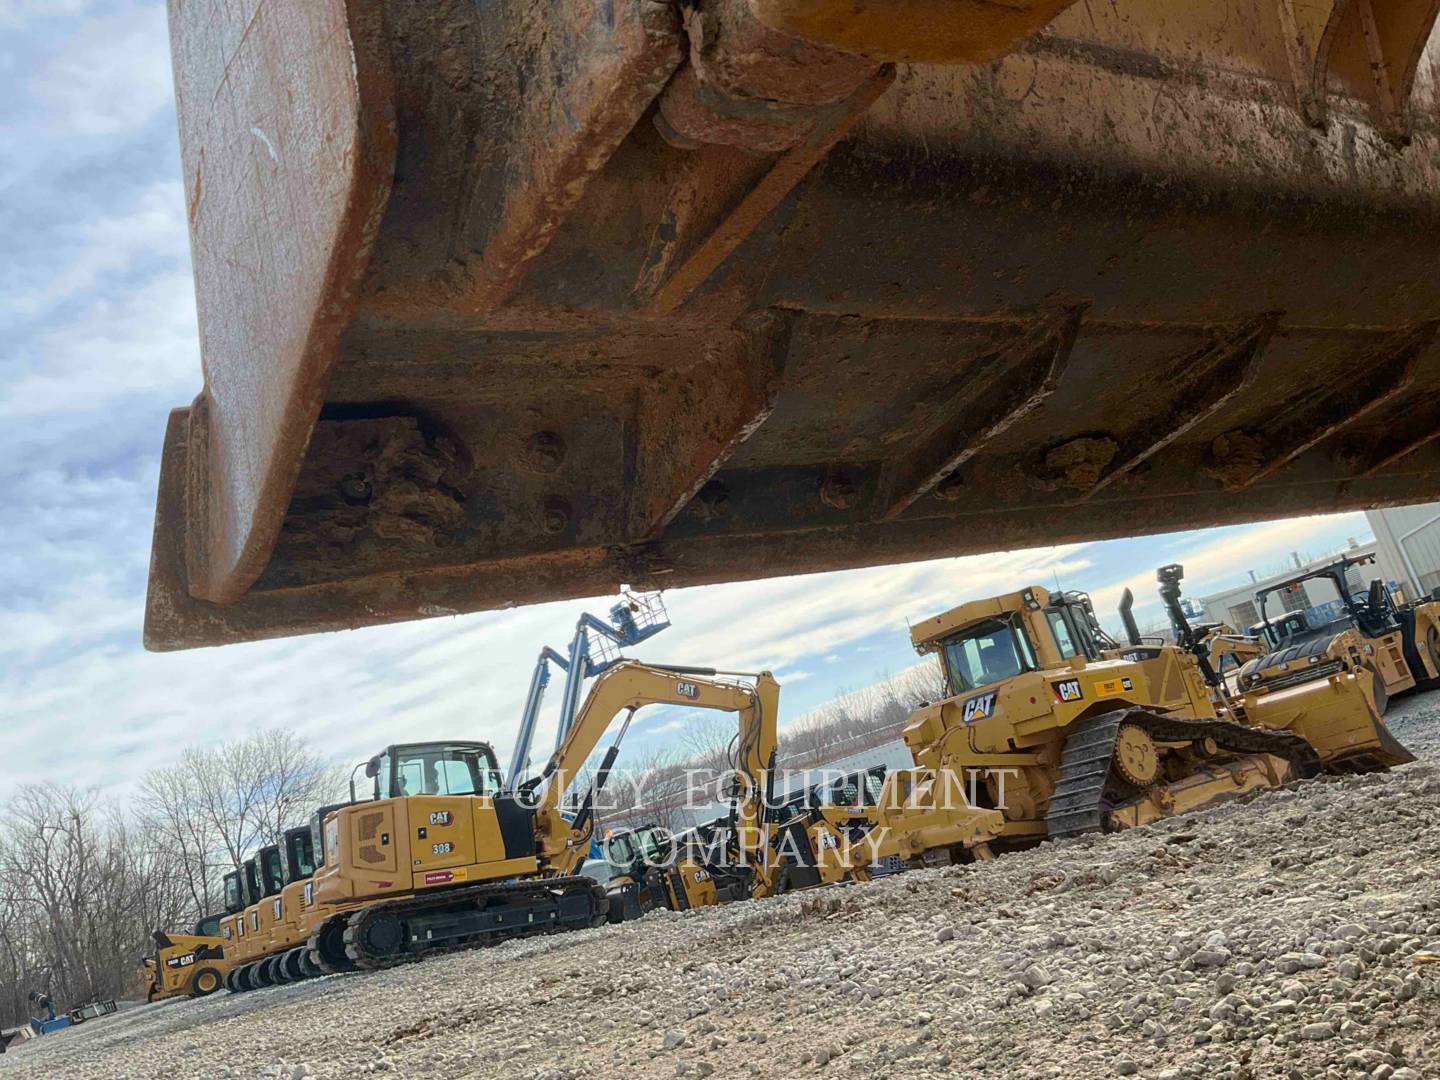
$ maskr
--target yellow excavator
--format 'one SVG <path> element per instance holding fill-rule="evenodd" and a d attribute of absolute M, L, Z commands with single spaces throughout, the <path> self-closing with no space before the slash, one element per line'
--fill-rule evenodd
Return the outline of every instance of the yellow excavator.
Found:
<path fill-rule="evenodd" d="M 144 958 L 142 962 L 147 1002 L 152 1002 L 180 996 L 203 997 L 214 993 L 223 986 L 230 969 L 230 962 L 226 956 L 220 926 L 224 914 L 214 914 L 199 920 L 188 933 L 156 931 L 153 938 L 156 950 L 155 956 Z"/>
<path fill-rule="evenodd" d="M 1249 712 L 1227 714 L 1207 643 L 1190 629 L 1178 602 L 1182 567 L 1160 569 L 1161 597 L 1182 632 L 1180 643 L 1106 655 L 1114 644 L 1097 635 L 1092 612 L 1075 594 L 1054 593 L 1038 586 L 960 606 L 913 626 L 912 641 L 922 654 L 938 654 L 947 680 L 948 696 L 913 713 L 904 734 L 916 763 L 951 775 L 969 776 L 977 805 L 998 809 L 1005 818 L 998 846 L 1019 846 L 1046 838 L 1141 824 L 1261 787 L 1274 786 L 1327 769 L 1381 768 L 1408 759 L 1380 720 L 1351 708 L 1344 716 L 1320 713 L 1291 717 L 1286 724 L 1270 728 Z"/>
<path fill-rule="evenodd" d="M 304 918 L 311 905 L 311 878 L 315 868 L 313 827 L 305 826 L 285 830 L 280 843 L 261 848 L 237 871 L 224 876 L 227 917 L 219 922 L 231 965 L 223 984 L 232 991 L 254 989 L 318 974 L 321 970 L 308 960 L 309 930 Z"/>
<path fill-rule="evenodd" d="M 492 748 L 486 743 L 457 741 L 392 745 L 363 764 L 372 788 L 366 801 L 352 790 L 352 801 L 317 815 L 318 865 L 310 877 L 287 884 L 279 850 L 263 849 L 226 882 L 234 910 L 220 929 L 239 945 L 228 987 L 243 990 L 322 972 L 379 967 L 430 954 L 530 934 L 588 928 L 604 923 L 610 902 L 602 885 L 576 874 L 596 829 L 594 800 L 608 779 L 631 718 L 638 709 L 658 703 L 773 717 L 779 688 L 768 672 L 755 676 L 754 685 L 713 676 L 709 669 L 665 668 L 623 660 L 598 675 L 558 748 L 537 776 L 513 786 L 504 783 Z M 626 718 L 595 774 L 594 782 L 576 810 L 567 814 L 563 798 L 617 713 Z M 760 798 L 747 801 L 736 822 L 742 860 L 761 850 Z M 760 773 L 762 747 L 742 744 L 738 753 Z M 753 720 L 741 727 L 758 732 L 763 725 Z"/>

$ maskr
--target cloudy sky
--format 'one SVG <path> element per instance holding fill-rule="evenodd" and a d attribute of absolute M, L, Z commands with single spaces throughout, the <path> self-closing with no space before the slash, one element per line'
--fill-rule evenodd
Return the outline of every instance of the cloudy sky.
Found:
<path fill-rule="evenodd" d="M 159 453 L 167 411 L 196 395 L 200 376 L 163 2 L 156 0 L 0 0 L 0 271 L 0 794 L 27 780 L 123 786 L 192 742 L 220 741 L 252 725 L 284 725 L 352 761 L 392 741 L 429 737 L 489 737 L 506 760 L 535 655 L 544 643 L 562 647 L 580 610 L 606 608 L 603 599 L 191 653 L 152 655 L 141 650 L 140 631 Z M 673 592 L 667 596 L 674 624 L 641 654 L 656 661 L 776 670 L 784 682 L 782 724 L 836 695 L 913 664 L 905 624 L 967 599 L 1035 583 L 1088 588 L 1109 612 L 1127 583 L 1152 603 L 1154 565 L 1183 560 L 1193 596 L 1281 564 L 1293 549 L 1319 553 L 1369 535 L 1363 515 L 1347 515 Z M 634 732 L 641 744 L 672 737 L 673 721 L 654 715 Z"/>

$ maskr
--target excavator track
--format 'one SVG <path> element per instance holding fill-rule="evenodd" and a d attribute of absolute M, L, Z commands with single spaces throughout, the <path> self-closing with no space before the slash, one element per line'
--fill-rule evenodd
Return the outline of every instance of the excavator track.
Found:
<path fill-rule="evenodd" d="M 1189 720 L 1163 715 L 1136 707 L 1101 714 L 1070 726 L 1062 755 L 1060 779 L 1051 798 L 1046 820 L 1049 836 L 1058 839 L 1103 830 L 1107 811 L 1103 797 L 1111 771 L 1117 738 L 1123 724 L 1141 728 L 1158 742 L 1213 740 L 1219 750 L 1237 754 L 1271 754 L 1291 762 L 1298 776 L 1312 777 L 1323 769 L 1316 751 L 1306 740 L 1292 733 L 1242 725 L 1223 720 Z"/>
<path fill-rule="evenodd" d="M 350 914 L 344 928 L 345 953 L 355 967 L 367 970 L 386 968 L 448 952 L 493 945 L 513 938 L 591 928 L 605 924 L 610 904 L 604 886 L 585 876 L 566 877 L 488 884 L 374 904 Z"/>

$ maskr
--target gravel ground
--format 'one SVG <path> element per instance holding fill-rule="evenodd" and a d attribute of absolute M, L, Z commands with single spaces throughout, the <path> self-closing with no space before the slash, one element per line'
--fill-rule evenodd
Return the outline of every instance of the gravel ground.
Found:
<path fill-rule="evenodd" d="M 1115 836 L 1050 844 L 988 864 L 911 873 L 887 880 L 682 915 L 663 912 L 626 926 L 520 942 L 375 974 L 339 976 L 238 996 L 160 1003 L 30 1043 L 0 1058 L 0 1074 L 45 1077 L 512 1077 L 542 1080 L 625 1077 L 1114 1077 L 1187 1078 L 1440 1077 L 1440 964 L 1421 964 L 1413 954 L 1440 947 L 1440 693 L 1395 703 L 1390 727 L 1422 760 L 1390 774 L 1313 782 Z"/>

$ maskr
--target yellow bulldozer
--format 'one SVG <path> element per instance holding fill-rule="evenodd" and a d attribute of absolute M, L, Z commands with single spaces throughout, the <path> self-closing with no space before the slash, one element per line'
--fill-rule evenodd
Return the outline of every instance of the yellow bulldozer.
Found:
<path fill-rule="evenodd" d="M 194 264 L 203 384 L 165 430 L 145 633 L 151 649 L 192 647 L 599 594 L 622 582 L 673 587 L 1427 500 L 1440 462 L 1440 279 L 1433 266 L 1440 201 L 1440 93 L 1435 0 L 616 0 L 612 2 L 276 0 L 188 0 L 169 4 L 183 190 Z"/>
<path fill-rule="evenodd" d="M 965 604 L 913 626 L 912 641 L 922 654 L 937 654 L 946 676 L 948 696 L 913 713 L 904 733 L 916 763 L 947 775 L 973 777 L 971 802 L 1000 810 L 1005 820 L 994 847 L 1020 846 L 1043 839 L 1138 825 L 1262 787 L 1275 786 L 1325 770 L 1374 769 L 1410 760 L 1376 714 L 1364 710 L 1353 676 L 1345 709 L 1288 715 L 1273 725 L 1252 711 L 1226 708 L 1222 682 L 1210 663 L 1210 644 L 1190 627 L 1178 603 L 1181 567 L 1160 569 L 1161 596 L 1181 630 L 1179 644 L 1127 649 L 1103 633 L 1084 594 L 1050 592 L 1040 586 Z"/>

